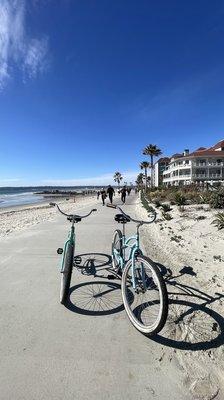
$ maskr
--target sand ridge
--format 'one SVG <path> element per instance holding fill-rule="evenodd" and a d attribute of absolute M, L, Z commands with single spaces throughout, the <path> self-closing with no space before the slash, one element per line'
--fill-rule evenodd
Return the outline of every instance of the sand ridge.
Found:
<path fill-rule="evenodd" d="M 142 241 L 146 254 L 157 263 L 166 281 L 170 302 L 168 320 L 164 328 L 156 340 L 164 345 L 164 358 L 170 357 L 176 361 L 183 373 L 183 380 L 192 395 L 192 399 L 207 400 L 224 398 L 224 320 L 223 316 L 224 294 L 223 290 L 224 274 L 224 231 L 219 231 L 211 223 L 214 218 L 215 210 L 211 210 L 207 207 L 187 206 L 181 212 L 177 206 L 172 206 L 171 214 L 173 218 L 169 221 L 165 221 L 162 217 L 162 213 L 158 210 L 157 222 L 142 228 Z M 143 219 L 147 219 L 147 213 L 139 198 L 136 205 L 136 215 Z"/>
<path fill-rule="evenodd" d="M 55 207 L 49 206 L 49 202 L 48 202 L 37 205 L 24 206 L 4 209 L 0 209 L 0 237 L 6 237 L 10 235 L 19 231 L 27 229 L 31 226 L 38 224 L 45 221 L 51 221 L 55 219 L 58 214 L 58 211 Z M 65 213 L 74 213 L 78 212 L 81 208 L 95 203 L 96 196 L 92 196 L 81 197 L 77 197 L 76 202 L 72 199 L 67 201 L 65 200 L 58 200 L 57 202 Z"/>

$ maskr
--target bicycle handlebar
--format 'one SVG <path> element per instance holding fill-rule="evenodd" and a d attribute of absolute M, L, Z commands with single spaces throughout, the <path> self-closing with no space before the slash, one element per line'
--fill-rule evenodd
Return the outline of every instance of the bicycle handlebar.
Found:
<path fill-rule="evenodd" d="M 141 225 L 146 224 L 150 224 L 154 222 L 156 218 L 157 214 L 156 211 L 152 212 L 153 219 L 150 221 L 144 221 L 136 220 L 131 217 L 124 212 L 119 206 L 113 205 L 106 205 L 109 207 L 119 209 L 122 214 L 127 218 L 128 218 L 132 221 Z"/>
<path fill-rule="evenodd" d="M 56 206 L 61 214 L 65 215 L 65 216 L 73 219 L 74 218 L 80 218 L 82 219 L 88 217 L 92 212 L 96 212 L 97 210 L 98 209 L 93 209 L 87 214 L 82 216 L 74 214 L 67 214 L 61 210 L 58 204 L 56 203 L 55 203 L 52 202 L 48 204 L 51 206 Z"/>

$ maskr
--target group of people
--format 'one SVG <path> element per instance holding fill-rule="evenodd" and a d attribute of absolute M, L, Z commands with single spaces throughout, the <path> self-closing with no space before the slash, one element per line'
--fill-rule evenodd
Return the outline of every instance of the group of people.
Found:
<path fill-rule="evenodd" d="M 101 188 L 101 190 L 97 192 L 97 198 L 98 200 L 101 195 L 102 203 L 104 206 L 105 204 L 105 200 L 107 197 L 108 195 L 110 202 L 110 204 L 113 204 L 113 198 L 115 194 L 115 190 L 114 189 L 110 184 L 107 189 L 103 188 Z M 118 192 L 120 195 L 121 193 L 121 200 L 123 204 L 125 203 L 127 194 L 129 195 L 131 191 L 131 188 L 129 187 L 123 186 Z"/>

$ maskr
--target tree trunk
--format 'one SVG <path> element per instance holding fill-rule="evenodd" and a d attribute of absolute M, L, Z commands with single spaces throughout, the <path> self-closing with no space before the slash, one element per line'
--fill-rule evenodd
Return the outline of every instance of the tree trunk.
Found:
<path fill-rule="evenodd" d="M 145 194 L 147 191 L 147 168 L 145 168 Z"/>
<path fill-rule="evenodd" d="M 150 185 L 152 189 L 153 185 L 153 155 L 149 156 L 151 157 L 151 185 Z"/>

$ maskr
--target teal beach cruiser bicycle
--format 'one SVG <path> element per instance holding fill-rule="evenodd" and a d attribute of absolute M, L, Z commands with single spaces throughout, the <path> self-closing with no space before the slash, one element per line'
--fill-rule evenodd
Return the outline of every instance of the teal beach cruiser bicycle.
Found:
<path fill-rule="evenodd" d="M 50 202 L 50 206 L 56 206 L 59 211 L 62 215 L 66 216 L 68 221 L 71 222 L 71 227 L 68 236 L 68 238 L 65 243 L 63 248 L 59 248 L 57 251 L 58 254 L 62 254 L 61 273 L 60 304 L 66 304 L 68 297 L 69 292 L 73 266 L 75 247 L 75 224 L 79 222 L 83 219 L 86 218 L 94 212 L 98 210 L 93 209 L 87 214 L 82 216 L 73 214 L 67 214 L 61 210 L 58 204 Z"/>
<path fill-rule="evenodd" d="M 112 243 L 112 265 L 116 274 L 122 277 L 122 285 L 121 283 L 123 301 L 126 312 L 130 320 L 137 330 L 149 336 L 158 333 L 163 327 L 166 321 L 168 312 L 168 298 L 166 286 L 160 271 L 154 262 L 143 254 L 140 248 L 140 240 L 139 229 L 144 224 L 149 224 L 155 221 L 156 217 L 156 213 L 152 213 L 149 217 L 150 221 L 141 221 L 133 219 L 123 211 L 120 207 L 108 205 L 110 207 L 119 209 L 120 213 L 115 215 L 115 221 L 123 225 L 123 230 L 115 230 Z M 130 237 L 126 237 L 125 232 L 125 224 L 131 221 L 136 223 L 136 234 Z"/>

